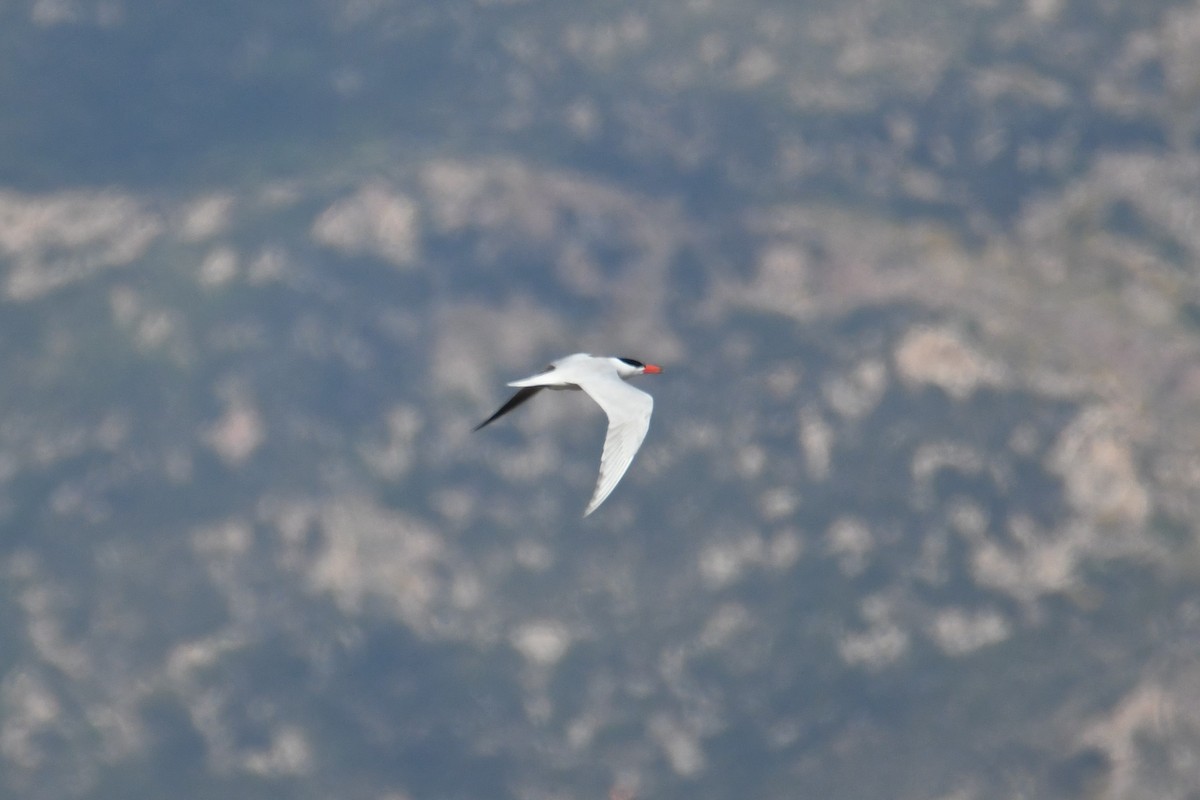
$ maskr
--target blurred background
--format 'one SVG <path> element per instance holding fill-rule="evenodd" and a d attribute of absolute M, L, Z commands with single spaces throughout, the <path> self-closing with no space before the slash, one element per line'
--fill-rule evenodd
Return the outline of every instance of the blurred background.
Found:
<path fill-rule="evenodd" d="M 649 798 L 1196 798 L 1200 788 L 1200 3 L 1177 0 L 677 0 L 260 0 L 13 0 L 0 5 L 0 790 L 2 798 L 322 798 L 395 800 Z M 650 436 L 623 482 L 593 517 L 580 519 L 596 476 L 605 418 L 584 396 L 548 395 L 476 435 L 470 429 L 509 397 L 505 383 L 576 350 L 662 363 L 666 374 L 638 382 L 657 399 Z"/>

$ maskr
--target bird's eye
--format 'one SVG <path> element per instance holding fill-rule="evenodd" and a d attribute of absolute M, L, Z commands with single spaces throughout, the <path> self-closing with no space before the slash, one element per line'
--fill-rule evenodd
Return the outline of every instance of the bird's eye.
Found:
<path fill-rule="evenodd" d="M 618 361 L 619 360 L 630 366 L 637 368 L 643 368 L 646 366 L 641 362 L 633 359 L 622 357 L 618 357 Z"/>

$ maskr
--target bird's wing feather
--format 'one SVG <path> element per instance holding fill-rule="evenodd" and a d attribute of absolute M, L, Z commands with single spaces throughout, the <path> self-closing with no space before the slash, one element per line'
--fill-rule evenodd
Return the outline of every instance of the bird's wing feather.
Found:
<path fill-rule="evenodd" d="M 473 430 L 477 431 L 495 420 L 520 406 L 544 388 L 540 386 L 534 386 L 530 387 L 522 388 L 517 392 L 499 409 L 495 413 L 475 427 Z"/>
<path fill-rule="evenodd" d="M 554 365 L 550 365 L 545 370 L 527 378 L 509 382 L 506 384 L 511 387 L 559 386 L 564 384 Z"/>
<path fill-rule="evenodd" d="M 600 405 L 608 417 L 609 423 L 601 460 L 598 482 L 584 515 L 589 515 L 607 498 L 624 475 L 647 434 L 653 407 L 653 397 L 627 384 L 614 373 L 579 382 L 580 387 Z"/>

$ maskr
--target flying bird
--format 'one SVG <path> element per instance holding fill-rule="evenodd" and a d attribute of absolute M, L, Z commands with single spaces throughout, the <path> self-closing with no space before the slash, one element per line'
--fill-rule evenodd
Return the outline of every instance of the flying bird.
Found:
<path fill-rule="evenodd" d="M 543 389 L 585 391 L 608 416 L 608 428 L 602 454 L 598 482 L 583 516 L 591 514 L 611 493 L 626 471 L 646 436 L 653 408 L 653 397 L 629 385 L 625 381 L 637 375 L 662 373 L 662 367 L 628 358 L 600 356 L 577 353 L 554 361 L 542 371 L 530 377 L 507 383 L 520 389 L 492 415 L 473 429 L 478 430 L 523 404 Z"/>

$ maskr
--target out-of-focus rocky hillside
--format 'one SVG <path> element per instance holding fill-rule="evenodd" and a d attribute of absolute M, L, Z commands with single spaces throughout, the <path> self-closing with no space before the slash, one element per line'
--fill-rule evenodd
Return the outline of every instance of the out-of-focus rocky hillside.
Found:
<path fill-rule="evenodd" d="M 26 0 L 0 9 L 0 796 L 27 798 L 731 798 L 1185 798 L 1200 793 L 1200 10 L 1194 2 L 607 2 L 148 3 L 142 0 Z M 619 488 L 593 517 L 579 518 L 594 481 L 605 419 L 585 397 L 548 396 L 478 434 L 470 429 L 507 397 L 504 383 L 578 349 L 664 363 L 666 374 L 639 382 L 657 398 L 651 435 Z"/>

